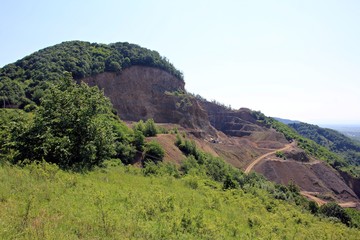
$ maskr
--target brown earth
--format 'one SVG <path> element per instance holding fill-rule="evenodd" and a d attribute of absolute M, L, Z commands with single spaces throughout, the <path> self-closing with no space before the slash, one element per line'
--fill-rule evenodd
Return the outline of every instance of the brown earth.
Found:
<path fill-rule="evenodd" d="M 164 71 L 154 68 L 139 66 L 133 66 L 118 73 L 104 73 L 89 77 L 82 80 L 90 85 L 95 85 L 104 90 L 105 95 L 109 97 L 121 119 L 128 121 L 135 121 L 153 118 L 155 122 L 160 123 L 165 127 L 172 128 L 176 126 L 181 132 L 185 132 L 189 138 L 194 139 L 199 148 L 214 155 L 220 156 L 235 167 L 242 169 L 251 169 L 264 175 L 267 179 L 279 183 L 286 184 L 290 181 L 294 181 L 302 190 L 314 197 L 327 201 L 332 199 L 349 205 L 357 201 L 360 194 L 359 180 L 342 173 L 342 175 L 326 164 L 315 159 L 309 158 L 302 150 L 295 147 L 287 148 L 289 143 L 282 134 L 270 129 L 257 119 L 251 110 L 244 108 L 237 110 L 230 109 L 215 103 L 199 99 L 181 93 L 185 90 L 183 81 Z M 185 157 L 179 149 L 174 145 L 176 135 L 160 134 L 156 137 L 147 140 L 157 140 L 165 149 L 165 161 L 170 161 L 179 164 Z M 283 150 L 287 160 L 276 158 L 274 153 L 279 150 Z M 140 154 L 136 159 L 141 159 Z"/>
<path fill-rule="evenodd" d="M 344 181 L 338 172 L 323 162 L 317 161 L 310 163 L 304 163 L 292 160 L 277 160 L 269 157 L 255 166 L 254 170 L 264 175 L 268 179 L 277 183 L 286 185 L 290 182 L 293 182 L 300 187 L 301 190 L 307 192 L 316 192 L 318 196 L 325 198 L 322 200 L 334 200 L 340 202 L 357 202 L 358 198 L 356 194 Z"/>
<path fill-rule="evenodd" d="M 256 159 L 250 164 L 247 167 L 244 172 L 247 173 L 248 173 L 252 170 L 254 166 L 264 159 L 270 156 L 275 154 L 278 151 L 285 151 L 292 147 L 295 144 L 293 143 L 289 144 L 288 144 L 284 147 L 280 149 L 278 149 L 274 151 L 267 153 L 261 156 Z"/>
<path fill-rule="evenodd" d="M 145 120 L 151 118 L 156 122 L 161 123 L 175 123 L 191 129 L 200 136 L 204 136 L 207 134 L 215 134 L 213 127 L 209 124 L 207 113 L 194 98 L 190 98 L 180 94 L 172 94 L 177 91 L 185 91 L 184 82 L 170 74 L 162 70 L 155 68 L 140 66 L 133 66 L 123 70 L 121 73 L 114 73 L 106 72 L 82 79 L 86 83 L 92 86 L 97 85 L 100 89 L 104 89 L 104 94 L 109 97 L 114 107 L 117 111 L 121 119 L 131 121 Z"/>

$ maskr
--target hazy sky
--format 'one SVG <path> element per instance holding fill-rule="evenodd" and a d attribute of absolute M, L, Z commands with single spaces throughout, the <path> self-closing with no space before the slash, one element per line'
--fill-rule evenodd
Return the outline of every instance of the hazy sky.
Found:
<path fill-rule="evenodd" d="M 100 43 L 125 42 L 135 43 L 158 52 L 169 59 L 179 69 L 184 72 L 187 90 L 201 95 L 210 100 L 214 99 L 234 108 L 246 107 L 261 111 L 266 115 L 299 120 L 318 124 L 351 123 L 360 125 L 360 1 L 305 0 L 261 1 L 252 0 L 216 1 L 185 0 L 177 1 L 114 0 L 84 1 L 36 1 L 0 0 L 0 67 L 12 62 L 45 47 L 69 40 L 81 40 Z"/>

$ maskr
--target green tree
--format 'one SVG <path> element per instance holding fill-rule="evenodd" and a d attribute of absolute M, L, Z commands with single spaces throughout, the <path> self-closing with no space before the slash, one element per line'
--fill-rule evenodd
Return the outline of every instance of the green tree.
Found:
<path fill-rule="evenodd" d="M 10 79 L 6 77 L 3 78 L 0 78 L 0 106 L 5 109 L 6 105 L 18 105 L 24 97 L 24 92 L 21 86 L 17 81 L 13 81 Z"/>
<path fill-rule="evenodd" d="M 319 209 L 319 213 L 324 215 L 328 217 L 333 217 L 337 218 L 343 223 L 347 225 L 349 225 L 351 221 L 351 219 L 350 217 L 344 209 L 336 203 L 335 202 L 331 202 L 321 206 Z"/>
<path fill-rule="evenodd" d="M 41 102 L 41 105 L 36 112 L 34 122 L 23 129 L 23 133 L 18 136 L 16 147 L 19 152 L 17 162 L 27 158 L 32 161 L 44 159 L 46 161 L 58 164 L 61 168 L 84 169 L 91 169 L 94 165 L 99 165 L 106 159 L 115 154 L 115 135 L 112 125 L 113 117 L 111 103 L 97 87 L 90 87 L 83 83 L 78 85 L 68 76 L 62 84 L 53 86 L 47 90 Z"/>
<path fill-rule="evenodd" d="M 145 155 L 144 160 L 144 162 L 152 161 L 153 162 L 162 162 L 164 157 L 165 152 L 164 151 L 160 144 L 154 141 L 150 141 L 152 142 L 148 142 L 145 146 L 144 155 Z"/>
<path fill-rule="evenodd" d="M 135 123 L 133 127 L 134 131 L 139 131 L 143 133 L 144 133 L 145 128 L 145 124 L 144 124 L 143 120 L 138 121 L 140 122 Z"/>
<path fill-rule="evenodd" d="M 144 134 L 147 138 L 148 137 L 156 136 L 157 132 L 158 132 L 153 119 L 148 119 L 145 123 Z"/>
<path fill-rule="evenodd" d="M 145 138 L 142 132 L 138 130 L 134 130 L 134 138 L 133 143 L 136 149 L 141 152 L 143 151 L 143 147 L 145 143 Z"/>

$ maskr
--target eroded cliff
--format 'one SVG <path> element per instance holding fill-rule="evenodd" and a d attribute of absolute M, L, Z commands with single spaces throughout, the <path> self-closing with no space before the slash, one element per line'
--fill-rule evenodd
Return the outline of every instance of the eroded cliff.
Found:
<path fill-rule="evenodd" d="M 117 111 L 121 119 L 131 121 L 145 120 L 151 118 L 158 123 L 175 123 L 192 129 L 199 134 L 206 133 L 216 134 L 214 130 L 209 123 L 207 113 L 199 104 L 196 99 L 192 98 L 185 94 L 184 82 L 165 71 L 155 68 L 140 66 L 134 66 L 125 69 L 120 73 L 113 73 L 107 72 L 85 78 L 81 80 L 93 86 L 95 85 L 104 90 L 105 95 L 109 97 L 114 107 Z"/>

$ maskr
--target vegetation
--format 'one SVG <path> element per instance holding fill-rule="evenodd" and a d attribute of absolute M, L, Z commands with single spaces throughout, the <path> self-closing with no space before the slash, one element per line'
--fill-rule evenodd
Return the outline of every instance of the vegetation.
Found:
<path fill-rule="evenodd" d="M 349 226 L 351 222 L 351 219 L 348 213 L 341 207 L 337 204 L 333 202 L 331 202 L 321 206 L 318 211 L 319 211 L 319 213 L 324 215 L 328 217 L 333 217 L 338 219 L 343 223 Z"/>
<path fill-rule="evenodd" d="M 276 151 L 275 155 L 277 156 L 275 157 L 286 159 L 286 157 L 284 153 L 285 152 L 280 151 Z"/>
<path fill-rule="evenodd" d="M 320 145 L 323 146 L 332 151 L 340 154 L 344 158 L 346 159 L 349 164 L 353 165 L 360 166 L 360 143 L 334 130 L 325 128 L 318 127 L 318 126 L 305 123 L 294 123 L 288 125 L 296 130 L 299 134 L 314 141 Z"/>
<path fill-rule="evenodd" d="M 165 152 L 164 151 L 160 145 L 160 144 L 154 141 L 149 141 L 151 142 L 146 143 L 145 147 L 144 156 L 145 154 L 144 161 L 145 162 L 151 161 L 155 163 L 160 162 L 163 160 Z"/>
<path fill-rule="evenodd" d="M 143 120 L 138 121 L 140 122 L 135 123 L 133 129 L 135 130 L 133 131 L 138 131 L 142 133 L 145 137 L 152 137 L 157 135 L 160 131 L 156 126 L 154 121 L 153 119 L 149 119 L 145 121 L 147 122 L 143 122 Z"/>
<path fill-rule="evenodd" d="M 112 113 L 112 107 L 110 102 L 97 87 L 90 87 L 85 84 L 77 84 L 67 77 L 62 84 L 52 86 L 46 90 L 39 106 L 33 113 L 27 114 L 19 110 L 2 110 L 6 115 L 2 115 L 1 122 L 0 142 L 4 143 L 1 148 L 1 155 L 12 163 L 23 163 L 42 160 L 59 165 L 62 169 L 85 170 L 101 165 L 103 161 L 112 157 L 118 157 L 126 163 L 135 156 L 135 148 L 134 133 Z"/>
<path fill-rule="evenodd" d="M 183 80 L 183 74 L 179 71 L 165 58 L 161 56 L 158 52 L 147 49 L 134 44 L 125 43 L 101 44 L 78 41 L 70 41 L 46 48 L 30 55 L 14 63 L 7 65 L 0 69 L 0 97 L 1 107 L 14 105 L 22 108 L 32 103 L 40 104 L 39 101 L 50 84 L 58 82 L 65 77 L 66 72 L 71 73 L 72 77 L 77 80 L 93 75 L 104 72 L 120 72 L 124 69 L 134 65 L 139 65 L 159 68 L 168 72 L 178 78 Z"/>
<path fill-rule="evenodd" d="M 358 209 L 346 208 L 345 209 L 346 213 L 349 215 L 351 220 L 350 221 L 350 226 L 356 228 L 360 229 L 360 211 Z"/>
<path fill-rule="evenodd" d="M 118 161 L 106 162 L 107 167 L 95 170 L 86 174 L 71 173 L 61 170 L 55 165 L 43 162 L 22 167 L 5 165 L 0 168 L 0 239 L 169 239 L 334 239 L 357 239 L 359 230 L 304 212 L 298 207 L 283 201 L 271 198 L 265 191 L 249 185 L 246 189 L 223 190 L 222 185 L 207 178 L 191 174 L 181 178 L 171 177 L 168 173 L 169 167 L 161 166 L 162 174 L 147 177 L 144 170 L 135 167 L 118 165 Z"/>
<path fill-rule="evenodd" d="M 198 149 L 195 142 L 177 135 L 176 145 L 187 155 L 179 169 L 174 165 L 162 163 L 163 151 L 159 144 L 154 142 L 144 143 L 144 135 L 140 130 L 127 128 L 112 112 L 108 101 L 97 88 L 91 88 L 84 84 L 76 85 L 69 79 L 62 84 L 50 87 L 44 94 L 39 107 L 33 112 L 29 113 L 14 109 L 2 109 L 0 141 L 5 144 L 1 145 L 2 163 L 0 170 L 0 239 L 71 239 L 75 238 L 110 239 L 136 238 L 145 239 L 173 238 L 188 239 L 245 239 L 270 237 L 275 238 L 311 238 L 326 237 L 356 239 L 358 230 L 349 228 L 340 223 L 339 216 L 313 216 L 310 212 L 310 203 L 300 195 L 297 187 L 291 183 L 287 186 L 274 185 L 255 173 L 247 175 L 225 163 L 222 159 L 207 154 Z M 107 162 L 107 158 L 119 156 L 127 164 L 138 150 L 144 151 L 145 165 L 143 169 L 122 165 L 118 158 Z M 88 149 L 89 156 L 72 150 L 71 146 L 77 138 L 72 136 L 82 136 L 78 147 Z M 18 165 L 10 165 L 8 159 L 16 159 L 19 163 L 22 156 L 29 156 L 30 163 Z M 61 170 L 61 169 L 93 169 L 85 174 Z M 357 227 L 356 214 L 350 215 L 350 226 Z M 102 140 L 94 140 L 87 142 L 91 137 L 112 138 L 109 142 Z M 91 151 L 98 148 L 98 141 L 106 154 L 97 155 L 98 151 Z M 30 137 L 31 141 L 20 142 L 24 136 Z M 65 152 L 57 152 L 59 144 Z M 23 143 L 28 152 L 23 152 L 21 147 Z M 153 121 L 149 121 L 149 126 L 153 125 Z"/>

